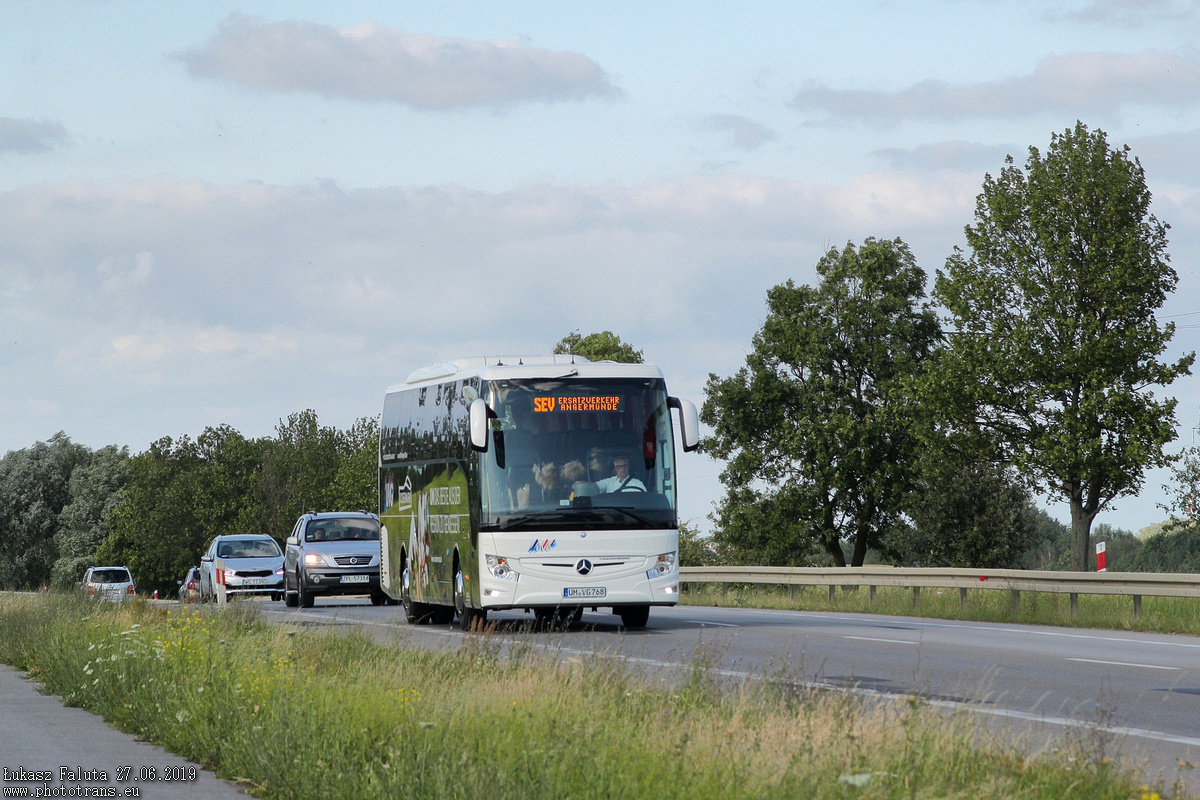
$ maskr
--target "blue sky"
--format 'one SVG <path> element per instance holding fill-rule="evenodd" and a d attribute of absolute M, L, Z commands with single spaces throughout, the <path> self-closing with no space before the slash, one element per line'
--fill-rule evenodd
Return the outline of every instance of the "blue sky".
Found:
<path fill-rule="evenodd" d="M 755 3 L 165 3 L 79 0 L 0 5 L 0 452 L 28 446 L 61 430 L 92 448 L 115 442 L 138 452 L 160 436 L 197 435 L 205 425 L 228 423 L 249 436 L 268 435 L 288 413 L 313 407 L 324 423 L 342 426 L 378 412 L 384 387 L 435 360 L 480 354 L 544 352 L 570 331 L 614 330 L 664 369 L 673 392 L 702 402 L 705 377 L 738 369 L 763 318 L 765 290 L 786 279 L 810 283 L 824 250 L 869 237 L 905 239 L 930 275 L 963 240 L 984 175 L 1081 120 L 1131 148 L 1145 166 L 1157 216 L 1171 225 L 1171 254 L 1181 282 L 1161 314 L 1181 324 L 1171 355 L 1199 348 L 1200 147 L 1200 4 L 1162 0 Z M 682 462 L 682 516 L 701 522 L 720 493 L 719 466 L 695 455 Z M 1159 520 L 1165 473 L 1155 472 L 1140 493 L 1097 519 L 1132 531 Z M 1162 392 L 1179 398 L 1180 446 L 1190 445 L 1200 417 L 1200 383 L 1192 377 Z"/>

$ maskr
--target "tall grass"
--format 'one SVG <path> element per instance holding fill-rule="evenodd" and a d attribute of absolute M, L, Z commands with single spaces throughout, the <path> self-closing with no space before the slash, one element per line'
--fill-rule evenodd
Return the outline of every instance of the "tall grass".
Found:
<path fill-rule="evenodd" d="M 622 659 L 557 659 L 530 648 L 505 648 L 486 635 L 466 635 L 457 653 L 373 643 L 363 635 L 296 632 L 260 623 L 250 603 L 217 609 L 164 610 L 137 602 L 120 607 L 58 596 L 0 597 L 0 659 L 30 672 L 69 703 L 91 709 L 115 724 L 275 798 L 688 798 L 1000 798 L 1124 800 L 1152 795 L 1134 777 L 1065 740 L 1058 755 L 1032 758 L 1014 744 L 989 739 L 966 715 L 947 717 L 918 702 L 866 702 L 850 694 L 813 692 L 786 674 L 723 689 L 704 654 L 672 685 L 651 681 Z"/>
<path fill-rule="evenodd" d="M 836 587 L 831 602 L 828 586 L 798 586 L 793 594 L 791 588 L 774 585 L 730 584 L 725 589 L 715 584 L 692 584 L 685 587 L 681 600 L 683 604 L 735 607 L 752 607 L 792 610 L 831 611 L 916 616 L 945 619 L 1049 625 L 1200 635 L 1200 598 L 1144 597 L 1139 615 L 1134 614 L 1133 601 L 1129 596 L 1079 595 L 1076 613 L 1072 613 L 1068 595 L 1022 591 L 1015 609 L 1011 592 L 1004 590 L 969 590 L 966 605 L 961 605 L 959 590 L 922 588 L 915 603 L 912 588 L 879 587 L 873 603 L 867 587 Z"/>

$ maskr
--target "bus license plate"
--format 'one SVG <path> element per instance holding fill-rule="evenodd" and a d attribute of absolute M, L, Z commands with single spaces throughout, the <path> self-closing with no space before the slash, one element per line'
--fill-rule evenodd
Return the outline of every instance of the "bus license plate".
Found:
<path fill-rule="evenodd" d="M 343 575 L 340 579 L 340 583 L 365 583 L 369 582 L 369 576 L 365 575 Z"/>
<path fill-rule="evenodd" d="M 583 599 L 604 598 L 606 595 L 606 587 L 568 587 L 563 589 L 563 597 L 566 599 Z"/>

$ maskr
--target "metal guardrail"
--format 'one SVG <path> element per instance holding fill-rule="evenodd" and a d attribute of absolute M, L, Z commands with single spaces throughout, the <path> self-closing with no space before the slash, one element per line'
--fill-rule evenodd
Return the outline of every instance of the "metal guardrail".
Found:
<path fill-rule="evenodd" d="M 680 567 L 680 583 L 760 584 L 785 585 L 793 587 L 805 585 L 828 585 L 832 599 L 838 586 L 869 586 L 872 603 L 878 586 L 912 588 L 914 604 L 919 602 L 920 588 L 959 588 L 960 604 L 966 606 L 968 589 L 1007 590 L 1012 593 L 1013 608 L 1018 607 L 1020 592 L 1029 591 L 1070 594 L 1071 612 L 1076 611 L 1078 594 L 1124 595 L 1132 597 L 1135 615 L 1140 613 L 1142 597 L 1151 596 L 1200 598 L 1200 575 L 1179 573 L 1091 573 L 997 569 L 860 567 L 830 568 L 793 567 Z"/>

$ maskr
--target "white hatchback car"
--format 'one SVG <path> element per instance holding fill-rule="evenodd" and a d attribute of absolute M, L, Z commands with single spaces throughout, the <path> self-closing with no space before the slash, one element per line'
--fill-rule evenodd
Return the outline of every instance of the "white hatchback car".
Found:
<path fill-rule="evenodd" d="M 272 537 L 260 534 L 245 534 L 241 535 L 221 535 L 213 539 L 200 561 L 200 602 L 214 601 L 217 596 L 217 560 L 224 564 L 224 582 L 226 596 L 243 595 L 268 595 L 275 600 L 281 599 L 283 592 L 283 551 Z"/>
<path fill-rule="evenodd" d="M 88 597 L 115 602 L 123 602 L 133 599 L 135 592 L 135 584 L 128 568 L 121 566 L 89 567 L 79 585 Z"/>

